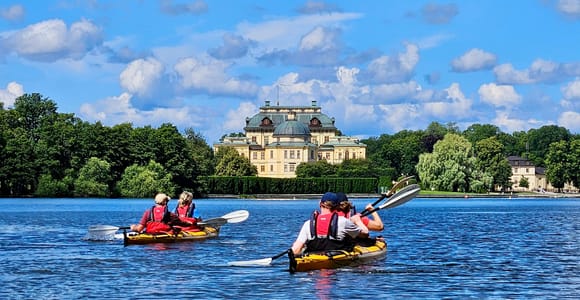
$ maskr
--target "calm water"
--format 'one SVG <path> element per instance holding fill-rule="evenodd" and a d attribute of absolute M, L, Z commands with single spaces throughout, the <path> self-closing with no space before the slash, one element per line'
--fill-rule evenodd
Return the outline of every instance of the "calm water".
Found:
<path fill-rule="evenodd" d="M 386 259 L 363 266 L 290 275 L 286 270 L 288 261 L 282 257 L 267 267 L 229 267 L 226 262 L 270 257 L 288 248 L 293 241 L 302 223 L 316 206 L 317 201 L 197 200 L 197 206 L 205 218 L 218 217 L 234 210 L 245 209 L 251 213 L 249 219 L 242 223 L 224 225 L 219 238 L 196 243 L 123 247 L 121 240 L 98 242 L 83 240 L 89 226 L 100 224 L 122 226 L 137 222 L 143 210 L 151 206 L 152 200 L 44 199 L 1 199 L 0 224 L 0 277 L 4 287 L 0 291 L 0 299 L 230 299 L 417 299 L 551 299 L 580 298 L 580 199 L 457 200 L 445 199 L 416 199 L 400 207 L 380 212 L 387 226 L 383 234 L 390 246 Z M 355 200 L 357 207 L 362 208 L 368 200 Z"/>

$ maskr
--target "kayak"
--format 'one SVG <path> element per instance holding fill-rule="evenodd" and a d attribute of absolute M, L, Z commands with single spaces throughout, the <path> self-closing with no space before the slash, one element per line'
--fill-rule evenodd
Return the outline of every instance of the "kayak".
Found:
<path fill-rule="evenodd" d="M 309 253 L 296 258 L 289 250 L 289 260 L 290 265 L 289 269 L 291 273 L 297 272 L 301 272 L 324 269 L 331 269 L 349 266 L 354 266 L 366 263 L 386 256 L 387 250 L 387 245 L 385 241 L 381 240 L 376 240 L 374 244 L 375 245 L 365 246 L 356 245 L 352 251 L 338 250 L 327 251 L 320 253 Z"/>
<path fill-rule="evenodd" d="M 168 243 L 187 242 L 198 241 L 217 237 L 219 234 L 219 226 L 213 227 L 209 226 L 205 226 L 198 231 L 182 231 L 176 235 L 168 233 L 156 233 L 152 234 L 146 233 L 126 232 L 126 229 L 123 233 L 124 246 L 133 245 L 138 245 L 158 243 Z"/>

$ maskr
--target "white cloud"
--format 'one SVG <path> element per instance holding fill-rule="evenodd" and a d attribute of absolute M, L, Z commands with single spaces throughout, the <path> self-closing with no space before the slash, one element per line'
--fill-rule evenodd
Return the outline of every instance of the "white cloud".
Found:
<path fill-rule="evenodd" d="M 15 52 L 20 56 L 32 60 L 46 62 L 51 62 L 66 58 L 75 59 L 79 59 L 83 57 L 91 50 L 102 43 L 102 34 L 101 29 L 89 21 L 85 20 L 73 23 L 68 30 L 64 21 L 57 19 L 53 19 L 30 25 L 21 30 L 13 32 L 6 38 L 6 42 L 4 46 L 9 52 Z"/>
<path fill-rule="evenodd" d="M 5 109 L 13 106 L 16 98 L 23 95 L 24 91 L 23 86 L 15 82 L 11 82 L 7 84 L 6 89 L 0 89 L 0 100 L 4 105 Z"/>
<path fill-rule="evenodd" d="M 470 99 L 466 98 L 460 88 L 459 84 L 454 83 L 446 90 L 447 94 L 446 101 L 435 101 L 424 103 L 424 113 L 427 115 L 431 115 L 441 119 L 449 118 L 460 119 L 470 117 L 472 102 Z"/>
<path fill-rule="evenodd" d="M 409 99 L 413 99 L 419 90 L 421 89 L 418 83 L 414 81 L 409 81 L 409 82 L 389 84 L 382 84 L 372 87 L 372 95 L 373 101 L 377 101 L 382 103 L 394 100 Z"/>
<path fill-rule="evenodd" d="M 558 123 L 559 125 L 568 129 L 573 132 L 580 132 L 580 113 L 572 111 L 566 111 L 561 114 L 558 119 Z"/>
<path fill-rule="evenodd" d="M 300 41 L 299 47 L 298 47 L 300 51 L 310 51 L 314 50 L 319 51 L 323 51 L 336 48 L 337 31 L 331 30 L 318 26 L 304 36 Z"/>
<path fill-rule="evenodd" d="M 580 0 L 558 0 L 557 5 L 557 9 L 564 14 L 574 18 L 579 18 L 580 16 Z"/>
<path fill-rule="evenodd" d="M 521 102 L 521 97 L 515 90 L 513 86 L 507 85 L 497 85 L 493 83 L 481 85 L 478 91 L 481 101 L 491 104 L 497 107 L 509 107 L 517 105 Z"/>
<path fill-rule="evenodd" d="M 376 82 L 393 83 L 407 81 L 413 74 L 415 67 L 419 61 L 419 48 L 413 44 L 406 44 L 406 51 L 395 56 L 382 56 L 372 61 L 368 67 L 369 79 Z"/>
<path fill-rule="evenodd" d="M 543 125 L 542 123 L 534 119 L 525 120 L 517 119 L 512 119 L 507 112 L 497 111 L 495 119 L 491 122 L 496 125 L 505 132 L 510 133 L 517 131 L 526 131 L 532 128 L 537 128 Z"/>
<path fill-rule="evenodd" d="M 501 84 L 522 84 L 545 83 L 550 83 L 562 81 L 570 77 L 580 76 L 580 63 L 559 63 L 540 59 L 536 59 L 528 69 L 517 70 L 510 64 L 503 64 L 495 67 L 493 71 L 497 82 Z"/>
<path fill-rule="evenodd" d="M 0 8 L 0 18 L 11 21 L 17 21 L 23 19 L 25 14 L 25 10 L 23 6 L 21 5 L 13 5 L 7 8 Z"/>
<path fill-rule="evenodd" d="M 250 102 L 241 102 L 235 110 L 231 110 L 226 113 L 226 117 L 222 127 L 222 133 L 225 134 L 233 132 L 237 132 L 242 131 L 245 126 L 245 119 L 254 115 L 258 112 L 258 107 L 254 104 Z"/>
<path fill-rule="evenodd" d="M 211 95 L 223 95 L 241 97 L 254 97 L 258 91 L 258 86 L 252 82 L 248 81 L 239 80 L 228 75 L 225 70 L 230 66 L 222 61 L 211 59 L 204 61 L 191 57 L 180 60 L 173 68 L 177 72 L 182 88 L 205 92 Z"/>
<path fill-rule="evenodd" d="M 468 72 L 482 70 L 492 68 L 496 63 L 497 58 L 494 54 L 480 50 L 482 49 L 473 48 L 458 58 L 455 58 L 451 63 L 453 71 L 460 72 Z"/>
<path fill-rule="evenodd" d="M 564 98 L 570 100 L 580 100 L 580 79 L 576 79 L 575 81 L 569 83 L 560 89 L 562 93 Z"/>
<path fill-rule="evenodd" d="M 153 95 L 155 91 L 159 86 L 164 71 L 164 67 L 161 62 L 160 62 L 154 58 L 149 58 L 145 59 L 139 59 L 132 62 L 120 73 L 120 83 L 123 88 L 129 92 L 137 95 L 141 97 L 149 97 Z"/>

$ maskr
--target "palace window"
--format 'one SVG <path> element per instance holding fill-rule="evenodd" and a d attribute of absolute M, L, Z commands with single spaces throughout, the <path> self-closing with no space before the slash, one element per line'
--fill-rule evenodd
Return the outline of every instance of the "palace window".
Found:
<path fill-rule="evenodd" d="M 273 159 L 274 157 L 274 151 L 272 150 L 270 150 L 270 159 Z"/>
<path fill-rule="evenodd" d="M 288 150 L 284 150 L 284 159 L 287 159 L 288 157 Z"/>
<path fill-rule="evenodd" d="M 300 159 L 300 151 L 298 151 L 300 150 L 296 151 L 296 158 L 299 159 Z"/>
<path fill-rule="evenodd" d="M 295 157 L 295 151 L 294 150 L 290 150 L 290 159 L 294 159 Z"/>
<path fill-rule="evenodd" d="M 261 172 L 265 172 L 265 167 L 266 166 L 262 165 L 260 167 Z"/>
<path fill-rule="evenodd" d="M 257 160 L 257 153 L 255 150 L 253 153 L 252 151 L 252 156 L 253 160 Z"/>
<path fill-rule="evenodd" d="M 261 157 L 261 160 L 265 160 L 265 153 L 263 152 L 260 153 Z"/>

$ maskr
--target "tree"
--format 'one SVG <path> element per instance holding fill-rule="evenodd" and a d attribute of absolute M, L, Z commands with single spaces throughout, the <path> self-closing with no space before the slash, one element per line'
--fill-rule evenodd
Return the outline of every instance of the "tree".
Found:
<path fill-rule="evenodd" d="M 529 181 L 526 177 L 522 175 L 519 182 L 519 186 L 527 189 L 528 187 L 529 189 Z"/>
<path fill-rule="evenodd" d="M 510 179 L 512 175 L 512 171 L 508 161 L 504 154 L 503 146 L 495 137 L 491 137 L 478 141 L 476 144 L 476 166 L 478 170 L 486 174 L 489 174 L 492 178 L 492 184 L 500 186 L 503 192 L 510 184 Z"/>
<path fill-rule="evenodd" d="M 103 160 L 93 157 L 86 162 L 88 163 L 80 169 L 78 178 L 74 182 L 74 192 L 76 196 L 87 197 L 106 197 L 110 195 L 109 185 L 112 178 L 110 174 L 110 164 Z"/>
<path fill-rule="evenodd" d="M 208 176 L 213 174 L 215 169 L 215 163 L 214 154 L 212 149 L 207 143 L 205 139 L 201 134 L 197 132 L 192 128 L 187 128 L 185 131 L 185 135 L 186 143 L 190 146 L 192 155 L 195 162 L 198 167 L 198 172 L 200 176 Z"/>
<path fill-rule="evenodd" d="M 221 176 L 254 176 L 257 174 L 257 170 L 256 166 L 252 165 L 249 159 L 239 154 L 234 148 L 230 147 L 220 147 L 216 156 L 217 161 L 216 170 L 216 175 Z"/>
<path fill-rule="evenodd" d="M 568 165 L 567 169 L 569 173 L 568 177 L 570 181 L 575 187 L 580 188 L 580 139 L 577 139 L 570 141 L 569 145 L 568 158 Z"/>
<path fill-rule="evenodd" d="M 529 155 L 528 159 L 534 162 L 535 165 L 544 167 L 548 165 L 544 161 L 550 145 L 554 142 L 565 141 L 570 141 L 571 136 L 570 132 L 566 128 L 553 125 L 546 125 L 548 126 L 543 126 L 538 129 L 530 129 L 528 132 L 528 146 Z"/>
<path fill-rule="evenodd" d="M 298 178 L 312 178 L 323 177 L 336 176 L 337 166 L 329 163 L 325 160 L 321 160 L 313 162 L 304 162 L 299 164 L 296 168 L 295 173 Z"/>
<path fill-rule="evenodd" d="M 352 177 L 365 178 L 374 177 L 378 178 L 379 177 L 377 173 L 376 169 L 370 160 L 364 159 L 348 159 L 350 160 L 345 160 L 338 166 L 337 175 L 339 177 Z"/>
<path fill-rule="evenodd" d="M 488 138 L 497 136 L 501 131 L 497 126 L 489 124 L 471 124 L 464 132 L 463 130 L 463 135 L 475 146 L 477 142 Z"/>
<path fill-rule="evenodd" d="M 470 190 L 469 183 L 475 161 L 472 155 L 472 147 L 470 142 L 462 136 L 452 133 L 447 133 L 443 140 L 437 142 L 434 146 L 433 153 L 424 153 L 419 156 L 419 162 L 417 165 L 417 171 L 421 181 L 426 188 L 431 188 L 437 190 L 458 192 L 456 191 L 466 192 Z"/>
<path fill-rule="evenodd" d="M 148 165 L 144 166 L 140 166 L 135 164 L 130 166 L 126 169 L 117 185 L 119 192 L 123 197 L 142 198 L 152 197 L 156 194 L 161 192 L 174 196 L 176 188 L 172 181 L 172 175 L 165 170 L 162 165 L 154 161 L 150 161 Z"/>
<path fill-rule="evenodd" d="M 546 169 L 546 177 L 553 187 L 557 188 L 559 193 L 569 179 L 567 175 L 568 157 L 567 153 L 568 151 L 568 146 L 566 141 L 559 141 L 551 144 L 547 153 L 546 158 L 546 163 L 548 167 Z"/>

